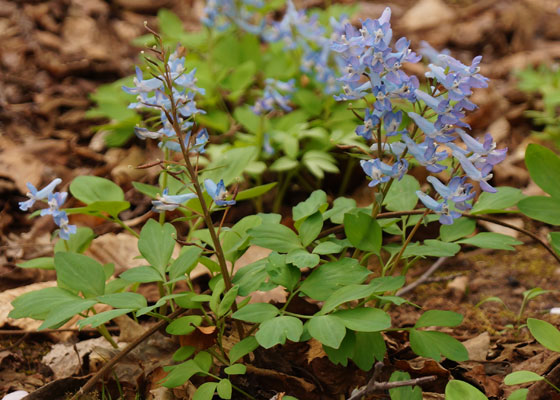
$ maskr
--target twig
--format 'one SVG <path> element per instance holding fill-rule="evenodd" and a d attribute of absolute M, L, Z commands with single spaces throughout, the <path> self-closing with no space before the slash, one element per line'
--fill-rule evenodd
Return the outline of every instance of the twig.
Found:
<path fill-rule="evenodd" d="M 436 380 L 437 377 L 432 375 L 432 376 L 423 377 L 401 381 L 391 382 L 381 382 L 377 381 L 378 376 L 379 376 L 384 363 L 379 362 L 375 364 L 375 369 L 372 377 L 366 386 L 361 389 L 353 394 L 351 396 L 348 400 L 357 400 L 362 398 L 362 397 L 377 391 L 383 391 L 395 388 L 406 386 L 415 386 Z"/>
<path fill-rule="evenodd" d="M 143 334 L 132 342 L 110 360 L 96 373 L 89 379 L 86 383 L 70 400 L 78 400 L 79 397 L 90 391 L 94 387 L 98 380 L 104 377 L 111 369 L 115 365 L 130 352 L 145 340 L 167 324 L 167 320 L 161 320 L 154 325 Z M 184 313 L 190 312 L 183 309 L 178 309 L 167 316 L 171 319 L 173 319 Z"/>
<path fill-rule="evenodd" d="M 428 280 L 429 277 L 441 266 L 442 266 L 447 259 L 447 257 L 440 257 L 430 268 L 415 281 L 397 291 L 396 295 L 401 296 L 411 291 L 421 284 Z"/>

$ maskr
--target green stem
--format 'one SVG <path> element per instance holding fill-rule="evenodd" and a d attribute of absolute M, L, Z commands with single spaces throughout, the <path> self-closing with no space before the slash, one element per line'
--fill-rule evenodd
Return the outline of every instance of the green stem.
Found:
<path fill-rule="evenodd" d="M 424 218 L 424 217 L 428 215 L 430 211 L 428 208 L 417 222 L 408 236 L 400 251 L 399 252 L 396 257 L 395 260 L 390 268 L 390 272 L 394 271 L 404 253 L 404 252 L 419 228 Z"/>
<path fill-rule="evenodd" d="M 121 220 L 117 218 L 112 218 L 111 220 L 116 223 L 124 229 L 130 233 L 137 238 L 138 238 L 141 236 Z"/>
<path fill-rule="evenodd" d="M 279 188 L 277 195 L 273 204 L 273 211 L 274 213 L 278 213 L 284 197 L 294 174 L 298 173 L 298 169 L 297 169 L 289 171 L 284 177 L 284 180 Z"/>
<path fill-rule="evenodd" d="M 350 158 L 346 167 L 346 169 L 344 172 L 343 179 L 340 186 L 338 193 L 339 197 L 345 194 L 351 177 L 357 162 L 357 159 L 353 158 Z"/>
<path fill-rule="evenodd" d="M 110 334 L 105 324 L 101 324 L 96 328 L 101 335 L 111 344 L 113 348 L 118 349 L 118 345 L 117 344 L 113 339 Z M 95 315 L 95 310 L 94 313 Z"/>
<path fill-rule="evenodd" d="M 168 182 L 168 176 L 167 167 L 165 167 L 162 172 L 162 182 L 160 186 L 160 189 L 162 193 L 165 188 L 167 188 Z M 165 222 L 165 211 L 161 211 L 159 215 L 159 222 L 162 226 Z M 169 156 L 169 150 L 166 146 L 164 149 L 164 160 L 168 162 Z"/>

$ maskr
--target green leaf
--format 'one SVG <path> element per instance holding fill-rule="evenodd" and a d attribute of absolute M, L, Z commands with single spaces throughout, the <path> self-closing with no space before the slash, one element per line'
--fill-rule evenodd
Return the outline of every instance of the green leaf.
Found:
<path fill-rule="evenodd" d="M 77 293 L 81 292 L 86 298 L 98 296 L 104 294 L 105 284 L 105 274 L 102 265 L 91 258 L 81 254 L 73 253 L 57 252 L 54 257 L 55 267 L 57 274 L 57 283 L 59 287 L 74 291 Z"/>
<path fill-rule="evenodd" d="M 560 232 L 553 232 L 549 234 L 550 238 L 550 242 L 553 248 L 557 254 L 560 254 Z"/>
<path fill-rule="evenodd" d="M 521 190 L 513 187 L 497 187 L 497 193 L 484 192 L 479 196 L 470 213 L 474 215 L 478 214 L 499 213 L 510 207 L 514 206 L 526 196 L 521 193 Z"/>
<path fill-rule="evenodd" d="M 61 239 L 56 242 L 54 249 L 54 253 L 61 251 L 78 253 L 82 253 L 88 248 L 92 241 L 95 237 L 93 230 L 88 227 L 78 227 L 76 233 L 77 234 L 70 235 L 69 239 L 65 240 Z"/>
<path fill-rule="evenodd" d="M 489 399 L 481 392 L 473 386 L 463 381 L 455 380 L 450 380 L 445 389 L 445 400 L 487 400 Z"/>
<path fill-rule="evenodd" d="M 340 305 L 349 301 L 351 301 L 369 297 L 371 295 L 375 292 L 375 288 L 370 285 L 349 285 L 340 288 L 334 291 L 325 301 L 319 313 L 320 314 L 325 314 L 331 311 Z"/>
<path fill-rule="evenodd" d="M 173 225 L 166 223 L 162 226 L 153 219 L 149 219 L 140 232 L 140 237 L 138 241 L 138 249 L 144 258 L 163 275 L 165 273 L 167 265 L 172 255 L 175 244 L 176 231 Z"/>
<path fill-rule="evenodd" d="M 468 353 L 464 345 L 454 338 L 442 332 L 432 331 L 421 331 L 414 329 L 410 329 L 410 345 L 413 351 L 418 355 L 440 361 L 442 355 L 454 361 L 459 362 L 468 360 Z"/>
<path fill-rule="evenodd" d="M 325 172 L 332 173 L 338 173 L 339 171 L 338 167 L 336 166 L 334 157 L 330 154 L 323 151 L 315 150 L 308 150 L 303 154 L 302 162 L 307 168 L 315 177 L 319 179 L 323 179 Z"/>
<path fill-rule="evenodd" d="M 521 212 L 533 219 L 554 225 L 560 225 L 560 198 L 540 196 L 531 196 L 522 200 L 518 203 L 518 207 Z"/>
<path fill-rule="evenodd" d="M 399 180 L 394 180 L 385 198 L 383 199 L 383 203 L 388 210 L 393 211 L 406 211 L 414 209 L 418 201 L 418 198 L 415 191 L 420 190 L 420 185 L 417 179 L 409 175 L 405 175 Z"/>
<path fill-rule="evenodd" d="M 375 360 L 383 361 L 386 351 L 386 345 L 383 336 L 378 332 L 355 332 L 355 346 L 351 358 L 358 367 L 364 371 L 370 371 Z M 368 351 L 364 351 L 364 349 L 368 349 Z"/>
<path fill-rule="evenodd" d="M 371 280 L 369 284 L 373 289 L 373 293 L 383 293 L 389 291 L 395 291 L 401 288 L 405 283 L 405 276 L 388 276 L 376 278 Z"/>
<path fill-rule="evenodd" d="M 292 249 L 288 254 L 286 258 L 286 262 L 292 264 L 301 269 L 304 268 L 312 268 L 316 266 L 320 261 L 320 257 L 316 254 L 310 254 L 307 250 L 303 249 Z"/>
<path fill-rule="evenodd" d="M 82 214 L 90 214 L 106 213 L 116 219 L 121 212 L 130 208 L 130 203 L 127 201 L 95 201 L 84 208 L 80 209 Z M 78 210 L 77 208 L 72 210 Z M 73 214 L 70 211 L 69 214 Z"/>
<path fill-rule="evenodd" d="M 299 340 L 303 332 L 303 324 L 299 319 L 289 316 L 282 316 L 270 319 L 263 322 L 260 326 L 255 336 L 258 344 L 267 349 L 279 344 L 284 344 L 287 338 L 288 339 L 294 342 L 300 341 Z"/>
<path fill-rule="evenodd" d="M 162 385 L 162 386 L 166 387 L 171 388 L 183 385 L 185 383 L 194 375 L 201 372 L 201 369 L 194 360 L 189 360 L 181 364 L 174 366 L 166 377 Z"/>
<path fill-rule="evenodd" d="M 192 400 L 212 400 L 217 387 L 218 383 L 214 382 L 206 382 L 201 385 L 197 390 L 194 395 L 193 394 Z"/>
<path fill-rule="evenodd" d="M 225 294 L 217 309 L 216 316 L 219 318 L 225 315 L 230 311 L 232 306 L 236 299 L 238 292 L 238 287 L 234 286 Z"/>
<path fill-rule="evenodd" d="M 166 332 L 172 335 L 186 335 L 194 331 L 196 326 L 200 326 L 202 322 L 202 317 L 197 315 L 190 315 L 186 316 L 180 317 L 172 321 L 166 328 Z"/>
<path fill-rule="evenodd" d="M 300 240 L 294 231 L 284 225 L 278 224 L 263 224 L 255 228 L 250 229 L 248 232 L 251 236 L 251 244 L 270 249 L 274 251 L 285 253 L 302 247 Z"/>
<path fill-rule="evenodd" d="M 527 318 L 527 325 L 531 333 L 540 344 L 549 349 L 556 352 L 560 352 L 560 331 L 551 324 L 545 321 L 540 320 L 531 318 Z"/>
<path fill-rule="evenodd" d="M 326 255 L 331 254 L 335 254 L 340 253 L 343 249 L 344 247 L 339 243 L 330 240 L 319 243 L 313 250 L 313 254 Z"/>
<path fill-rule="evenodd" d="M 544 380 L 545 378 L 533 372 L 529 371 L 517 371 L 509 374 L 504 378 L 504 383 L 507 385 L 515 385 Z"/>
<path fill-rule="evenodd" d="M 256 349 L 259 345 L 255 337 L 253 336 L 249 336 L 234 345 L 229 352 L 228 357 L 231 363 L 233 363 L 242 358 Z"/>
<path fill-rule="evenodd" d="M 317 267 L 313 271 L 305 280 L 300 288 L 301 292 L 314 299 L 322 301 L 326 300 L 334 290 L 346 285 L 362 283 L 370 273 L 367 269 L 360 265 L 357 260 L 350 258 L 344 258 L 338 261 L 326 263 Z"/>
<path fill-rule="evenodd" d="M 16 265 L 21 268 L 35 268 L 48 270 L 52 270 L 55 268 L 54 263 L 54 258 L 52 257 L 41 257 L 25 261 Z"/>
<path fill-rule="evenodd" d="M 326 193 L 321 190 L 314 190 L 309 197 L 309 198 L 293 207 L 292 212 L 294 221 L 298 221 L 302 219 L 310 216 L 314 214 L 319 211 L 323 212 L 328 206 Z"/>
<path fill-rule="evenodd" d="M 259 323 L 266 321 L 275 317 L 279 314 L 279 310 L 271 304 L 267 303 L 252 303 L 247 305 L 236 312 L 231 316 L 236 319 L 248 322 Z"/>
<path fill-rule="evenodd" d="M 270 278 L 270 281 L 274 283 L 285 287 L 290 292 L 295 288 L 301 276 L 301 271 L 297 268 L 286 263 L 286 256 L 274 252 L 268 256 L 266 266 L 266 271 Z"/>
<path fill-rule="evenodd" d="M 256 147 L 252 146 L 233 148 L 227 151 L 211 162 L 205 169 L 201 177 L 203 180 L 210 179 L 217 183 L 222 178 L 226 187 L 232 183 L 238 178 L 242 178 L 243 172 L 250 162 L 255 160 L 257 153 Z"/>
<path fill-rule="evenodd" d="M 346 236 L 352 245 L 356 248 L 360 250 L 371 252 L 378 255 L 380 251 L 382 238 L 382 233 L 381 228 L 377 221 L 365 212 L 360 212 L 353 214 L 349 213 L 344 215 L 344 228 Z"/>
<path fill-rule="evenodd" d="M 265 282 L 268 277 L 266 270 L 266 259 L 262 259 L 241 268 L 235 273 L 231 282 L 239 286 L 239 290 L 238 294 L 241 296 L 247 296 L 251 293 L 259 289 Z"/>
<path fill-rule="evenodd" d="M 466 244 L 476 246 L 482 248 L 494 249 L 507 250 L 515 251 L 514 245 L 519 245 L 523 243 L 515 239 L 510 236 L 502 234 L 490 232 L 482 232 L 472 237 L 460 240 L 455 243 Z"/>
<path fill-rule="evenodd" d="M 443 327 L 454 327 L 459 325 L 462 323 L 463 317 L 461 314 L 454 312 L 450 311 L 438 310 L 430 310 L 423 313 L 417 321 L 414 326 L 415 328 L 436 326 Z"/>
<path fill-rule="evenodd" d="M 196 349 L 194 346 L 182 346 L 173 354 L 172 359 L 177 362 L 183 361 L 191 357 L 194 353 Z"/>
<path fill-rule="evenodd" d="M 513 391 L 508 397 L 507 400 L 526 400 L 528 396 L 529 390 L 530 389 L 524 388 Z"/>
<path fill-rule="evenodd" d="M 349 329 L 351 329 L 357 332 L 376 332 L 391 328 L 391 317 L 384 311 L 379 309 L 366 307 L 360 307 L 362 308 L 357 308 L 338 311 L 332 314 L 342 320 L 343 324 Z"/>
<path fill-rule="evenodd" d="M 451 242 L 465 237 L 471 235 L 475 231 L 476 227 L 476 223 L 474 219 L 466 218 L 458 218 L 453 224 L 449 225 L 440 225 L 440 236 L 442 241 L 447 242 Z"/>
<path fill-rule="evenodd" d="M 134 311 L 133 309 L 113 309 L 115 310 L 110 310 L 96 314 L 81 320 L 77 321 L 77 325 L 80 329 L 90 324 L 93 328 L 99 327 L 98 326 L 107 322 L 115 318 L 128 313 Z"/>
<path fill-rule="evenodd" d="M 299 165 L 297 161 L 285 156 L 282 156 L 274 161 L 270 166 L 269 168 L 272 172 L 273 171 L 279 172 L 292 170 L 298 167 L 298 165 Z"/>
<path fill-rule="evenodd" d="M 525 154 L 525 162 L 532 179 L 539 187 L 552 196 L 560 199 L 560 187 L 558 183 L 560 182 L 560 158 L 551 150 L 543 146 L 535 144 L 529 144 Z"/>
<path fill-rule="evenodd" d="M 86 204 L 90 204 L 99 201 L 113 201 L 120 202 L 124 201 L 124 193 L 120 187 L 111 181 L 107 179 L 95 176 L 79 176 L 74 179 L 70 185 L 70 191 L 72 196 Z"/>
<path fill-rule="evenodd" d="M 266 184 L 257 186 L 241 191 L 237 194 L 236 199 L 238 201 L 249 199 L 261 196 L 269 191 L 277 185 L 277 182 L 273 182 Z"/>
<path fill-rule="evenodd" d="M 153 282 L 158 282 L 163 281 L 163 279 L 159 272 L 150 266 L 140 266 L 138 267 L 134 267 L 123 272 L 119 277 L 130 282 L 146 283 Z"/>
<path fill-rule="evenodd" d="M 422 389 L 418 386 L 403 386 L 401 387 L 389 389 L 389 392 L 391 400 L 422 400 Z M 411 379 L 410 375 L 406 372 L 398 371 L 392 373 L 389 382 L 397 382 L 409 380 Z"/>
<path fill-rule="evenodd" d="M 108 294 L 101 296 L 97 296 L 97 301 L 101 303 L 107 304 L 115 308 L 123 308 L 135 310 L 142 308 L 147 306 L 147 301 L 145 297 L 138 293 L 127 292 L 118 293 Z"/>
<path fill-rule="evenodd" d="M 323 345 L 323 349 L 324 349 L 330 361 L 335 364 L 340 364 L 346 367 L 348 363 L 348 359 L 352 357 L 354 353 L 356 341 L 356 334 L 352 331 L 347 331 L 347 333 L 343 340 L 338 349 L 331 348 Z M 373 366 L 374 357 L 372 357 L 372 363 L 369 367 Z"/>
<path fill-rule="evenodd" d="M 323 344 L 332 348 L 338 349 L 346 334 L 346 328 L 342 321 L 335 316 L 331 315 L 322 315 L 313 317 L 308 321 L 307 327 L 309 334 Z"/>
<path fill-rule="evenodd" d="M 310 90 L 300 89 L 296 91 L 293 99 L 294 103 L 298 105 L 308 113 L 311 118 L 317 116 L 321 113 L 323 106 L 323 102 L 317 101 L 318 97 L 316 93 Z"/>
<path fill-rule="evenodd" d="M 133 187 L 139 192 L 148 196 L 155 199 L 157 196 L 161 191 L 159 187 L 139 182 L 132 182 Z"/>
<path fill-rule="evenodd" d="M 323 213 L 323 217 L 325 220 L 330 218 L 332 223 L 337 224 L 342 224 L 344 220 L 344 215 L 356 209 L 356 202 L 354 199 L 342 197 L 339 197 L 334 200 L 332 208 L 328 210 Z"/>
<path fill-rule="evenodd" d="M 188 275 L 196 266 L 199 258 L 202 253 L 202 249 L 193 245 L 188 247 L 184 247 L 182 252 L 173 263 L 169 266 L 169 273 L 170 281 L 186 274 Z"/>
<path fill-rule="evenodd" d="M 429 256 L 436 257 L 449 257 L 453 256 L 459 252 L 461 248 L 459 244 L 455 243 L 450 243 L 437 240 L 425 240 L 423 245 L 415 244 L 410 244 L 406 249 L 403 256 L 408 257 L 418 256 L 423 257 Z"/>
<path fill-rule="evenodd" d="M 160 30 L 163 35 L 168 37 L 177 38 L 181 36 L 184 31 L 181 20 L 176 14 L 171 11 L 163 8 L 158 11 L 158 25 Z"/>
<path fill-rule="evenodd" d="M 16 298 L 12 302 L 13 309 L 9 312 L 8 316 L 15 319 L 24 318 L 30 318 L 38 320 L 44 320 L 53 309 L 57 309 L 64 304 L 77 302 L 83 299 L 70 292 L 58 287 L 50 287 L 26 293 Z"/>
<path fill-rule="evenodd" d="M 229 379 L 221 379 L 218 383 L 217 387 L 216 388 L 218 395 L 223 399 L 231 399 L 232 393 L 232 385 Z"/>
<path fill-rule="evenodd" d="M 260 129 L 261 117 L 257 115 L 251 110 L 249 106 L 244 106 L 242 107 L 236 107 L 233 114 L 237 122 L 241 123 L 245 128 L 249 132 L 256 135 Z"/>
<path fill-rule="evenodd" d="M 97 303 L 95 300 L 86 300 L 81 298 L 77 300 L 70 303 L 65 303 L 61 305 L 55 309 L 50 309 L 52 310 L 42 324 L 37 330 L 49 329 L 53 328 L 57 328 L 69 319 L 82 312 L 88 309 Z"/>
<path fill-rule="evenodd" d="M 536 287 L 534 288 L 533 288 L 523 292 L 523 296 L 526 301 L 532 300 L 534 298 L 541 295 L 552 292 L 551 290 L 546 290 Z"/>
<path fill-rule="evenodd" d="M 224 372 L 229 375 L 241 375 L 246 373 L 246 366 L 242 364 L 234 364 L 230 366 L 225 368 L 224 367 Z M 258 348 L 258 344 L 255 339 L 255 343 Z"/>
<path fill-rule="evenodd" d="M 232 92 L 243 91 L 253 82 L 255 78 L 256 66 L 253 61 L 248 61 L 242 64 L 237 65 L 231 74 L 226 75 L 226 78 L 222 82 L 222 86 L 226 89 Z"/>
<path fill-rule="evenodd" d="M 298 229 L 300 238 L 303 246 L 306 247 L 312 243 L 317 237 L 321 232 L 323 225 L 323 218 L 320 212 L 316 212 L 309 216 L 300 224 Z"/>

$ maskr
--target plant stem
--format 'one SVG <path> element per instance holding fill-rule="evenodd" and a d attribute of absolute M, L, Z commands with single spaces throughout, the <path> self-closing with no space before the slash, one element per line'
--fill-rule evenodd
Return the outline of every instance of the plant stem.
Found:
<path fill-rule="evenodd" d="M 105 324 L 102 324 L 97 327 L 98 332 L 113 346 L 111 347 L 118 349 L 118 345 L 117 344 L 113 339 L 110 334 Z"/>

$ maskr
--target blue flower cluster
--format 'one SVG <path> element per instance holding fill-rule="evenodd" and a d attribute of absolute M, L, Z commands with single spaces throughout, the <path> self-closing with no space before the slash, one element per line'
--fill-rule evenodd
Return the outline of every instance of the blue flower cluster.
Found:
<path fill-rule="evenodd" d="M 226 30 L 232 23 L 246 31 L 257 35 L 261 34 L 264 28 L 265 21 L 261 20 L 259 24 L 254 24 L 255 16 L 255 12 L 264 6 L 263 0 L 208 0 L 203 11 L 204 15 L 201 22 L 208 27 L 215 28 L 221 31 Z"/>
<path fill-rule="evenodd" d="M 153 130 L 143 127 L 135 127 L 135 133 L 141 140 L 150 139 L 160 140 L 159 146 L 176 152 L 183 152 L 176 130 L 177 126 L 184 136 L 184 147 L 188 153 L 194 153 L 203 154 L 209 139 L 207 129 L 201 129 L 192 138 L 193 118 L 198 114 L 204 114 L 205 111 L 198 109 L 194 98 L 196 93 L 205 94 L 205 90 L 196 86 L 196 68 L 187 73 L 185 69 L 185 58 L 178 55 L 177 51 L 170 55 L 167 64 L 160 74 L 148 79 L 144 79 L 141 69 L 136 66 L 136 76 L 133 81 L 134 87 L 122 87 L 125 92 L 137 95 L 137 101 L 129 105 L 129 108 L 143 108 L 159 110 L 161 123 L 158 130 Z M 163 193 L 157 196 L 152 202 L 152 211 L 157 212 L 173 211 L 189 200 L 197 196 L 193 193 L 170 195 L 168 188 L 164 188 Z M 208 193 L 218 206 L 235 204 L 234 200 L 224 200 L 227 194 L 223 180 L 216 184 L 208 179 L 205 185 Z M 274 98 L 273 102 L 287 108 L 287 100 L 277 90 L 293 90 L 293 83 L 272 82 L 269 97 Z"/>
<path fill-rule="evenodd" d="M 156 132 L 143 127 L 135 127 L 135 133 L 139 138 L 144 140 L 148 138 L 160 140 L 160 146 L 178 152 L 182 151 L 174 127 L 175 122 L 185 135 L 185 147 L 190 151 L 204 152 L 204 146 L 208 139 L 208 133 L 204 129 L 198 132 L 193 144 L 191 141 L 191 129 L 194 125 L 191 119 L 197 114 L 205 114 L 205 111 L 198 109 L 194 98 L 196 93 L 204 94 L 205 90 L 196 86 L 195 69 L 186 74 L 185 69 L 185 58 L 180 56 L 175 52 L 170 55 L 167 66 L 169 73 L 168 77 L 163 74 L 145 80 L 140 68 L 136 66 L 136 76 L 133 82 L 135 86 L 131 88 L 122 86 L 126 93 L 137 95 L 137 101 L 129 105 L 129 108 L 138 109 L 145 108 L 159 110 L 161 125 Z M 165 92 L 167 77 L 172 81 L 172 96 Z M 170 121 L 169 116 L 173 113 L 173 109 L 177 111 L 177 121 Z M 174 104 L 170 103 L 173 98 Z"/>
<path fill-rule="evenodd" d="M 250 108 L 255 114 L 260 115 L 274 110 L 278 107 L 287 112 L 291 111 L 293 109 L 288 104 L 291 98 L 291 95 L 294 90 L 295 80 L 293 79 L 287 82 L 277 80 L 270 78 L 265 81 L 266 85 L 262 97 L 257 100 L 255 105 Z"/>
<path fill-rule="evenodd" d="M 424 42 L 422 51 L 431 61 L 426 77 L 429 83 L 429 93 L 420 90 L 418 77 L 407 75 L 402 68 L 404 63 L 417 63 L 422 58 L 410 49 L 410 42 L 405 38 L 399 38 L 391 48 L 392 32 L 390 22 L 391 10 L 387 7 L 379 19 L 366 19 L 359 30 L 349 24 L 345 25 L 343 35 L 331 44 L 332 50 L 340 54 L 345 64 L 344 73 L 338 79 L 343 83 L 342 94 L 335 96 L 336 100 L 341 101 L 367 98 L 363 124 L 357 127 L 356 134 L 366 139 L 375 141 L 372 147 L 379 157 L 371 160 L 362 160 L 361 165 L 364 171 L 371 179 L 370 186 L 375 186 L 393 179 L 400 179 L 405 174 L 412 159 L 433 174 L 441 173 L 449 168 L 443 162 L 452 156 L 456 166 L 447 186 L 433 176 L 427 178 L 437 194 L 434 198 L 418 190 L 417 195 L 424 205 L 439 215 L 441 224 L 450 224 L 461 215 L 451 207 L 464 211 L 472 207 L 468 201 L 474 199 L 473 185 L 465 180 L 477 181 L 483 191 L 496 192 L 488 182 L 492 178 L 491 169 L 505 158 L 507 149 L 498 150 L 490 135 L 486 135 L 482 144 L 462 130 L 471 127 L 462 120 L 466 111 L 474 110 L 477 106 L 469 100 L 473 88 L 486 88 L 488 79 L 479 73 L 481 57 L 475 57 L 469 67 L 445 53 L 439 53 Z M 412 103 L 419 112 L 407 112 L 408 116 L 418 129 L 410 131 L 402 127 L 404 120 L 402 111 L 395 109 L 403 100 Z M 466 176 L 459 176 L 459 165 Z M 382 138 L 382 134 L 392 139 L 386 142 Z M 372 94 L 375 100 L 372 104 L 368 101 Z"/>
<path fill-rule="evenodd" d="M 42 201 L 47 200 L 48 208 L 41 210 L 40 214 L 41 216 L 52 215 L 54 221 L 57 226 L 59 226 L 59 237 L 65 240 L 68 240 L 71 234 L 76 234 L 76 226 L 69 224 L 68 216 L 65 211 L 60 209 L 66 200 L 67 196 L 67 192 L 53 192 L 56 186 L 62 182 L 61 178 L 56 178 L 41 190 L 37 190 L 34 185 L 28 182 L 27 185 L 29 191 L 26 196 L 30 199 L 19 203 L 19 208 L 23 211 L 27 211 L 34 205 L 36 201 Z"/>
<path fill-rule="evenodd" d="M 287 6 L 282 20 L 278 22 L 271 22 L 264 30 L 262 36 L 265 41 L 273 43 L 278 42 L 283 43 L 286 50 L 296 50 L 301 51 L 301 70 L 305 73 L 309 74 L 324 85 L 324 90 L 328 95 L 337 92 L 340 86 L 336 79 L 336 58 L 332 56 L 331 45 L 331 40 L 326 29 L 319 22 L 316 15 L 310 17 L 305 10 L 298 11 L 291 0 L 287 0 Z M 334 36 L 338 36 L 344 24 L 338 23 L 334 18 L 331 22 Z"/>

